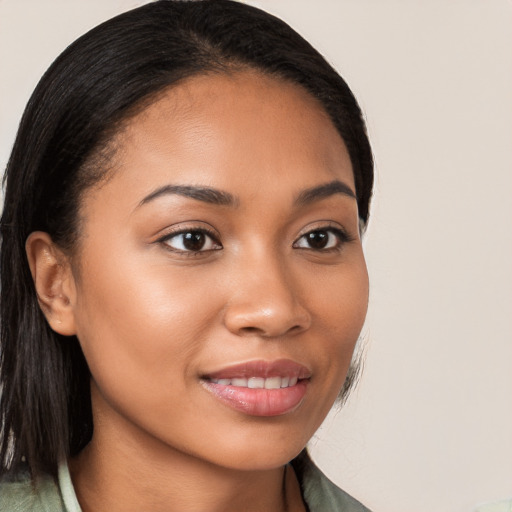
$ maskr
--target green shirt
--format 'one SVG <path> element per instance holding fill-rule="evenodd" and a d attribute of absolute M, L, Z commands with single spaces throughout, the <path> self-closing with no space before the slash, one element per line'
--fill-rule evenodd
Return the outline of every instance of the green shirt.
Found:
<path fill-rule="evenodd" d="M 74 491 L 67 464 L 63 464 L 59 467 L 58 482 L 54 481 L 50 476 L 44 476 L 38 480 L 37 485 L 33 487 L 28 476 L 14 481 L 0 483 L 0 512 L 82 512 Z M 314 465 L 305 452 L 292 462 L 301 486 L 304 500 L 310 512 L 370 512 L 367 508 L 336 486 Z"/>

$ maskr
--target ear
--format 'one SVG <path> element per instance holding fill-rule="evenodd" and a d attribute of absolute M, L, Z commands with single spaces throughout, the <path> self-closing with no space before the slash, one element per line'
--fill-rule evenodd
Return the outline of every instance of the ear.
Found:
<path fill-rule="evenodd" d="M 76 297 L 76 289 L 69 259 L 54 243 L 48 233 L 37 231 L 30 234 L 26 241 L 25 247 L 30 269 L 35 286 L 39 304 L 51 328 L 58 333 L 67 336 L 76 334 L 74 311 L 73 307 Z"/>

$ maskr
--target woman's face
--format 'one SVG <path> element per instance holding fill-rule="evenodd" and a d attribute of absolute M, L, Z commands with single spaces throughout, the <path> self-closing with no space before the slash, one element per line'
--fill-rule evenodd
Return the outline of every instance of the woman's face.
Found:
<path fill-rule="evenodd" d="M 129 439 L 137 453 L 144 453 L 144 447 L 157 446 L 162 454 L 182 453 L 229 468 L 252 469 L 276 467 L 290 460 L 303 448 L 329 411 L 342 385 L 366 314 L 368 290 L 367 274 L 358 229 L 358 214 L 351 163 L 344 143 L 319 104 L 298 86 L 249 72 L 195 77 L 171 89 L 127 124 L 115 141 L 114 169 L 111 178 L 85 194 L 82 207 L 83 228 L 74 275 L 75 294 L 71 301 L 76 331 L 91 371 L 95 438 Z"/>

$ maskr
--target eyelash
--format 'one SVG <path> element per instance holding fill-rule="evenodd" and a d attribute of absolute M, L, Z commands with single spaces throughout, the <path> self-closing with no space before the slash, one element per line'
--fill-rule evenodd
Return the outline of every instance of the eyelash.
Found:
<path fill-rule="evenodd" d="M 331 224 L 326 226 L 320 226 L 316 228 L 309 230 L 298 238 L 296 242 L 294 242 L 293 247 L 300 249 L 309 250 L 315 252 L 324 252 L 322 253 L 331 252 L 339 252 L 343 248 L 344 244 L 353 241 L 353 237 L 352 237 L 342 229 L 339 227 L 333 227 Z M 300 247 L 297 245 L 303 238 L 304 240 L 306 236 L 315 234 L 316 233 L 328 233 L 334 235 L 337 239 L 335 247 L 322 248 Z M 327 243 L 331 242 L 328 238 Z"/>
<path fill-rule="evenodd" d="M 217 236 L 214 232 L 202 227 L 200 228 L 190 228 L 182 229 L 169 233 L 157 240 L 157 242 L 162 244 L 170 251 L 188 256 L 194 256 L 202 254 L 200 253 L 205 253 L 222 249 L 222 245 L 219 241 Z M 209 249 L 191 250 L 174 248 L 167 242 L 180 236 L 188 234 L 198 234 L 206 236 L 216 247 Z"/>
<path fill-rule="evenodd" d="M 167 234 L 156 241 L 162 244 L 170 251 L 188 256 L 196 256 L 201 254 L 219 250 L 223 248 L 215 233 L 205 228 L 193 228 L 181 229 Z M 353 237 L 349 236 L 342 228 L 329 226 L 321 226 L 308 231 L 303 234 L 293 243 L 292 247 L 321 253 L 339 252 L 342 248 L 344 244 L 353 241 Z M 185 234 L 196 234 L 203 235 L 209 238 L 212 244 L 216 245 L 216 247 L 205 249 L 194 250 L 190 249 L 179 249 L 171 246 L 168 242 L 173 239 Z M 334 235 L 337 240 L 335 246 L 326 248 L 300 247 L 299 242 L 309 235 L 317 234 L 319 233 L 328 233 Z M 331 242 L 328 237 L 327 243 Z"/>

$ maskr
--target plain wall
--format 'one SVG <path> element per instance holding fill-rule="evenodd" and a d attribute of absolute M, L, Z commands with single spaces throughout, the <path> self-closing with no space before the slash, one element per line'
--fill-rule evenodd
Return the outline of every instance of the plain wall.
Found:
<path fill-rule="evenodd" d="M 365 112 L 376 159 L 375 199 L 365 245 L 371 280 L 371 301 L 366 330 L 367 348 L 366 367 L 361 384 L 343 411 L 331 415 L 312 441 L 311 450 L 318 463 L 335 482 L 378 512 L 470 512 L 478 503 L 512 497 L 512 17 L 512 2 L 503 0 L 256 0 L 250 2 L 282 17 L 324 53 L 351 85 Z M 40 75 L 64 47 L 89 28 L 115 14 L 145 2 L 133 0 L 0 0 L 0 166 L 4 169 L 22 110 Z"/>

